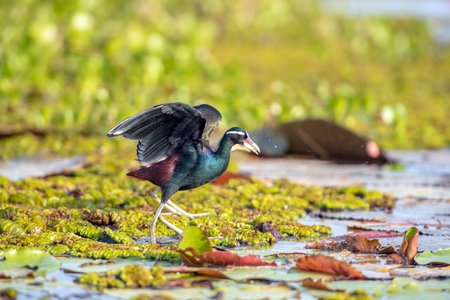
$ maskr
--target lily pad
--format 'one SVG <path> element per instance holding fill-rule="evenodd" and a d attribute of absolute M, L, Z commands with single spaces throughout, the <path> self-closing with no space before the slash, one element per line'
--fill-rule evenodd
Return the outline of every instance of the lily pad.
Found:
<path fill-rule="evenodd" d="M 395 279 L 390 283 L 375 281 L 349 281 L 345 280 L 341 281 L 337 281 L 327 284 L 329 288 L 346 290 L 348 292 L 353 292 L 359 290 L 363 290 L 372 295 L 378 298 L 381 297 L 384 299 L 408 300 L 413 298 L 416 299 L 447 299 L 449 290 L 448 288 L 449 280 L 442 281 L 436 280 L 420 281 L 409 278 L 400 277 Z M 315 296 L 324 295 L 323 292 L 312 291 L 311 293 Z"/>
<path fill-rule="evenodd" d="M 438 250 L 433 252 L 429 251 L 422 253 L 419 254 L 415 256 L 415 263 L 423 265 L 433 263 L 437 263 L 450 264 L 450 248 L 448 248 L 444 250 Z"/>
<path fill-rule="evenodd" d="M 186 228 L 183 232 L 182 238 L 179 243 L 178 248 L 184 250 L 188 248 L 192 248 L 196 250 L 199 254 L 203 254 L 203 253 L 212 251 L 211 247 L 210 242 L 203 232 L 199 228 L 194 226 L 191 226 Z"/>
<path fill-rule="evenodd" d="M 48 253 L 36 249 L 28 248 L 24 248 L 20 249 L 13 249 L 5 250 L 0 252 L 0 256 L 5 259 L 0 263 L 0 272 L 4 273 L 10 270 L 24 269 L 28 269 L 33 272 L 37 275 L 44 275 L 44 274 L 58 271 L 60 267 L 60 263 L 53 256 Z"/>
<path fill-rule="evenodd" d="M 247 280 L 260 279 L 264 279 L 270 281 L 299 281 L 307 278 L 318 279 L 328 279 L 332 277 L 329 275 L 315 272 L 295 271 L 277 268 L 270 268 L 248 267 L 236 267 L 231 269 L 224 272 L 227 276 L 233 280 L 240 281 Z"/>

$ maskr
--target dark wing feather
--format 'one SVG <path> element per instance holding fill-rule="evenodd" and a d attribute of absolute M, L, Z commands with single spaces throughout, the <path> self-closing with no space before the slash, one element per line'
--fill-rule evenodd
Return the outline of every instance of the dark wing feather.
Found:
<path fill-rule="evenodd" d="M 113 137 L 122 135 L 127 138 L 132 139 L 139 140 L 137 147 L 137 154 L 139 162 L 143 164 L 153 163 L 174 154 L 179 147 L 188 141 L 202 143 L 207 140 L 211 131 L 217 126 L 220 121 L 221 117 L 220 113 L 209 105 L 201 105 L 194 108 L 186 104 L 180 103 L 169 103 L 159 105 L 134 115 L 128 118 L 117 125 L 108 132 L 108 136 Z M 207 130 L 206 139 L 204 137 Z"/>
<path fill-rule="evenodd" d="M 218 126 L 222 119 L 222 116 L 218 110 L 211 106 L 206 104 L 200 104 L 202 105 L 194 106 L 195 110 L 196 108 L 202 114 L 206 121 L 205 127 L 203 131 L 202 138 L 202 140 L 203 144 L 209 146 L 209 139 L 211 134 L 217 126 Z"/>

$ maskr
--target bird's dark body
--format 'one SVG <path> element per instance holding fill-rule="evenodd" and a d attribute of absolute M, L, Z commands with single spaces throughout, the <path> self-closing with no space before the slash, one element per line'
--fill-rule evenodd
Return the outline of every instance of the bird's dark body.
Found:
<path fill-rule="evenodd" d="M 178 153 L 158 162 L 154 163 L 147 167 L 143 167 L 135 171 L 128 173 L 127 175 L 144 180 L 147 180 L 160 187 L 171 185 L 173 190 L 189 190 L 200 186 L 212 181 L 221 175 L 226 169 L 228 165 L 230 157 L 231 146 L 227 145 L 232 142 L 224 140 L 219 148 L 221 151 L 214 152 L 208 147 L 202 148 L 195 144 L 191 143 L 185 143 Z"/>
<path fill-rule="evenodd" d="M 154 184 L 161 187 L 162 186 L 169 181 L 173 174 L 177 164 L 179 160 L 179 155 L 172 155 L 172 156 L 151 165 L 147 167 L 142 167 L 139 169 L 131 172 L 126 175 L 140 179 L 149 181 Z"/>

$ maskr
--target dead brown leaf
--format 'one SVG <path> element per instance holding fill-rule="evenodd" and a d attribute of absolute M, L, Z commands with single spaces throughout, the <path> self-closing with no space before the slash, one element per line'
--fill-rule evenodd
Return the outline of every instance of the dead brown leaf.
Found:
<path fill-rule="evenodd" d="M 205 265 L 222 266 L 276 266 L 276 262 L 268 262 L 262 261 L 258 255 L 253 255 L 249 254 L 242 257 L 234 253 L 227 251 L 213 251 L 200 254 L 194 249 L 189 247 L 183 250 L 182 249 L 178 249 L 183 262 L 190 265 L 194 265 L 201 266 Z"/>
<path fill-rule="evenodd" d="M 404 265 L 408 263 L 408 261 L 406 257 L 401 254 L 397 253 L 395 253 L 390 255 L 389 255 L 386 262 L 388 264 L 399 264 Z"/>
<path fill-rule="evenodd" d="M 377 239 L 369 240 L 359 235 L 346 235 L 344 241 L 338 242 L 334 241 L 330 242 L 315 242 L 314 244 L 305 246 L 308 249 L 335 250 L 339 251 L 342 250 L 347 250 L 352 252 L 365 253 L 378 253 L 381 247 L 380 243 Z"/>
<path fill-rule="evenodd" d="M 338 260 L 332 257 L 319 254 L 317 255 L 312 255 L 299 258 L 299 259 L 296 263 L 297 268 L 301 270 L 318 272 L 323 273 L 339 276 L 343 276 L 347 278 L 356 279 L 363 279 L 366 277 L 349 264 Z"/>
<path fill-rule="evenodd" d="M 408 262 L 408 263 L 412 263 L 414 260 L 414 258 L 417 253 L 418 240 L 419 232 L 417 228 L 415 227 L 411 227 L 406 233 L 403 239 L 402 243 L 400 247 L 399 253 L 403 255 L 407 258 Z"/>
<path fill-rule="evenodd" d="M 414 264 L 414 258 L 417 253 L 418 240 L 419 232 L 416 227 L 410 227 L 404 236 L 402 243 L 400 247 L 399 253 L 390 254 L 386 263 L 395 264 Z"/>
<path fill-rule="evenodd" d="M 343 244 L 339 242 L 331 241 L 333 242 L 315 242 L 314 244 L 305 246 L 306 249 L 311 249 L 330 250 L 343 250 Z"/>
<path fill-rule="evenodd" d="M 380 243 L 379 243 L 378 239 L 369 240 L 359 235 L 348 235 L 345 237 L 346 249 L 353 252 L 365 252 L 376 253 L 381 247 Z"/>

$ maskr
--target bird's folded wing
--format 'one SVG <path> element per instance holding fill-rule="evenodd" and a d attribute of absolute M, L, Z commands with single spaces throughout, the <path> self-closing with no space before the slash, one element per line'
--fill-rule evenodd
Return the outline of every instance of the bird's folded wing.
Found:
<path fill-rule="evenodd" d="M 218 126 L 222 119 L 222 116 L 218 110 L 211 106 L 206 104 L 200 104 L 202 105 L 194 106 L 194 108 L 199 111 L 205 119 L 206 121 L 205 127 L 202 134 L 202 143 L 205 145 L 209 146 L 209 139 L 211 134 L 217 126 Z"/>
<path fill-rule="evenodd" d="M 201 143 L 202 134 L 208 121 L 200 111 L 184 103 L 170 103 L 159 105 L 134 115 L 126 119 L 117 125 L 108 132 L 108 136 L 112 137 L 121 135 L 127 138 L 138 140 L 137 153 L 138 159 L 141 164 L 146 164 L 155 162 L 174 154 L 177 149 L 186 142 L 189 141 Z"/>

